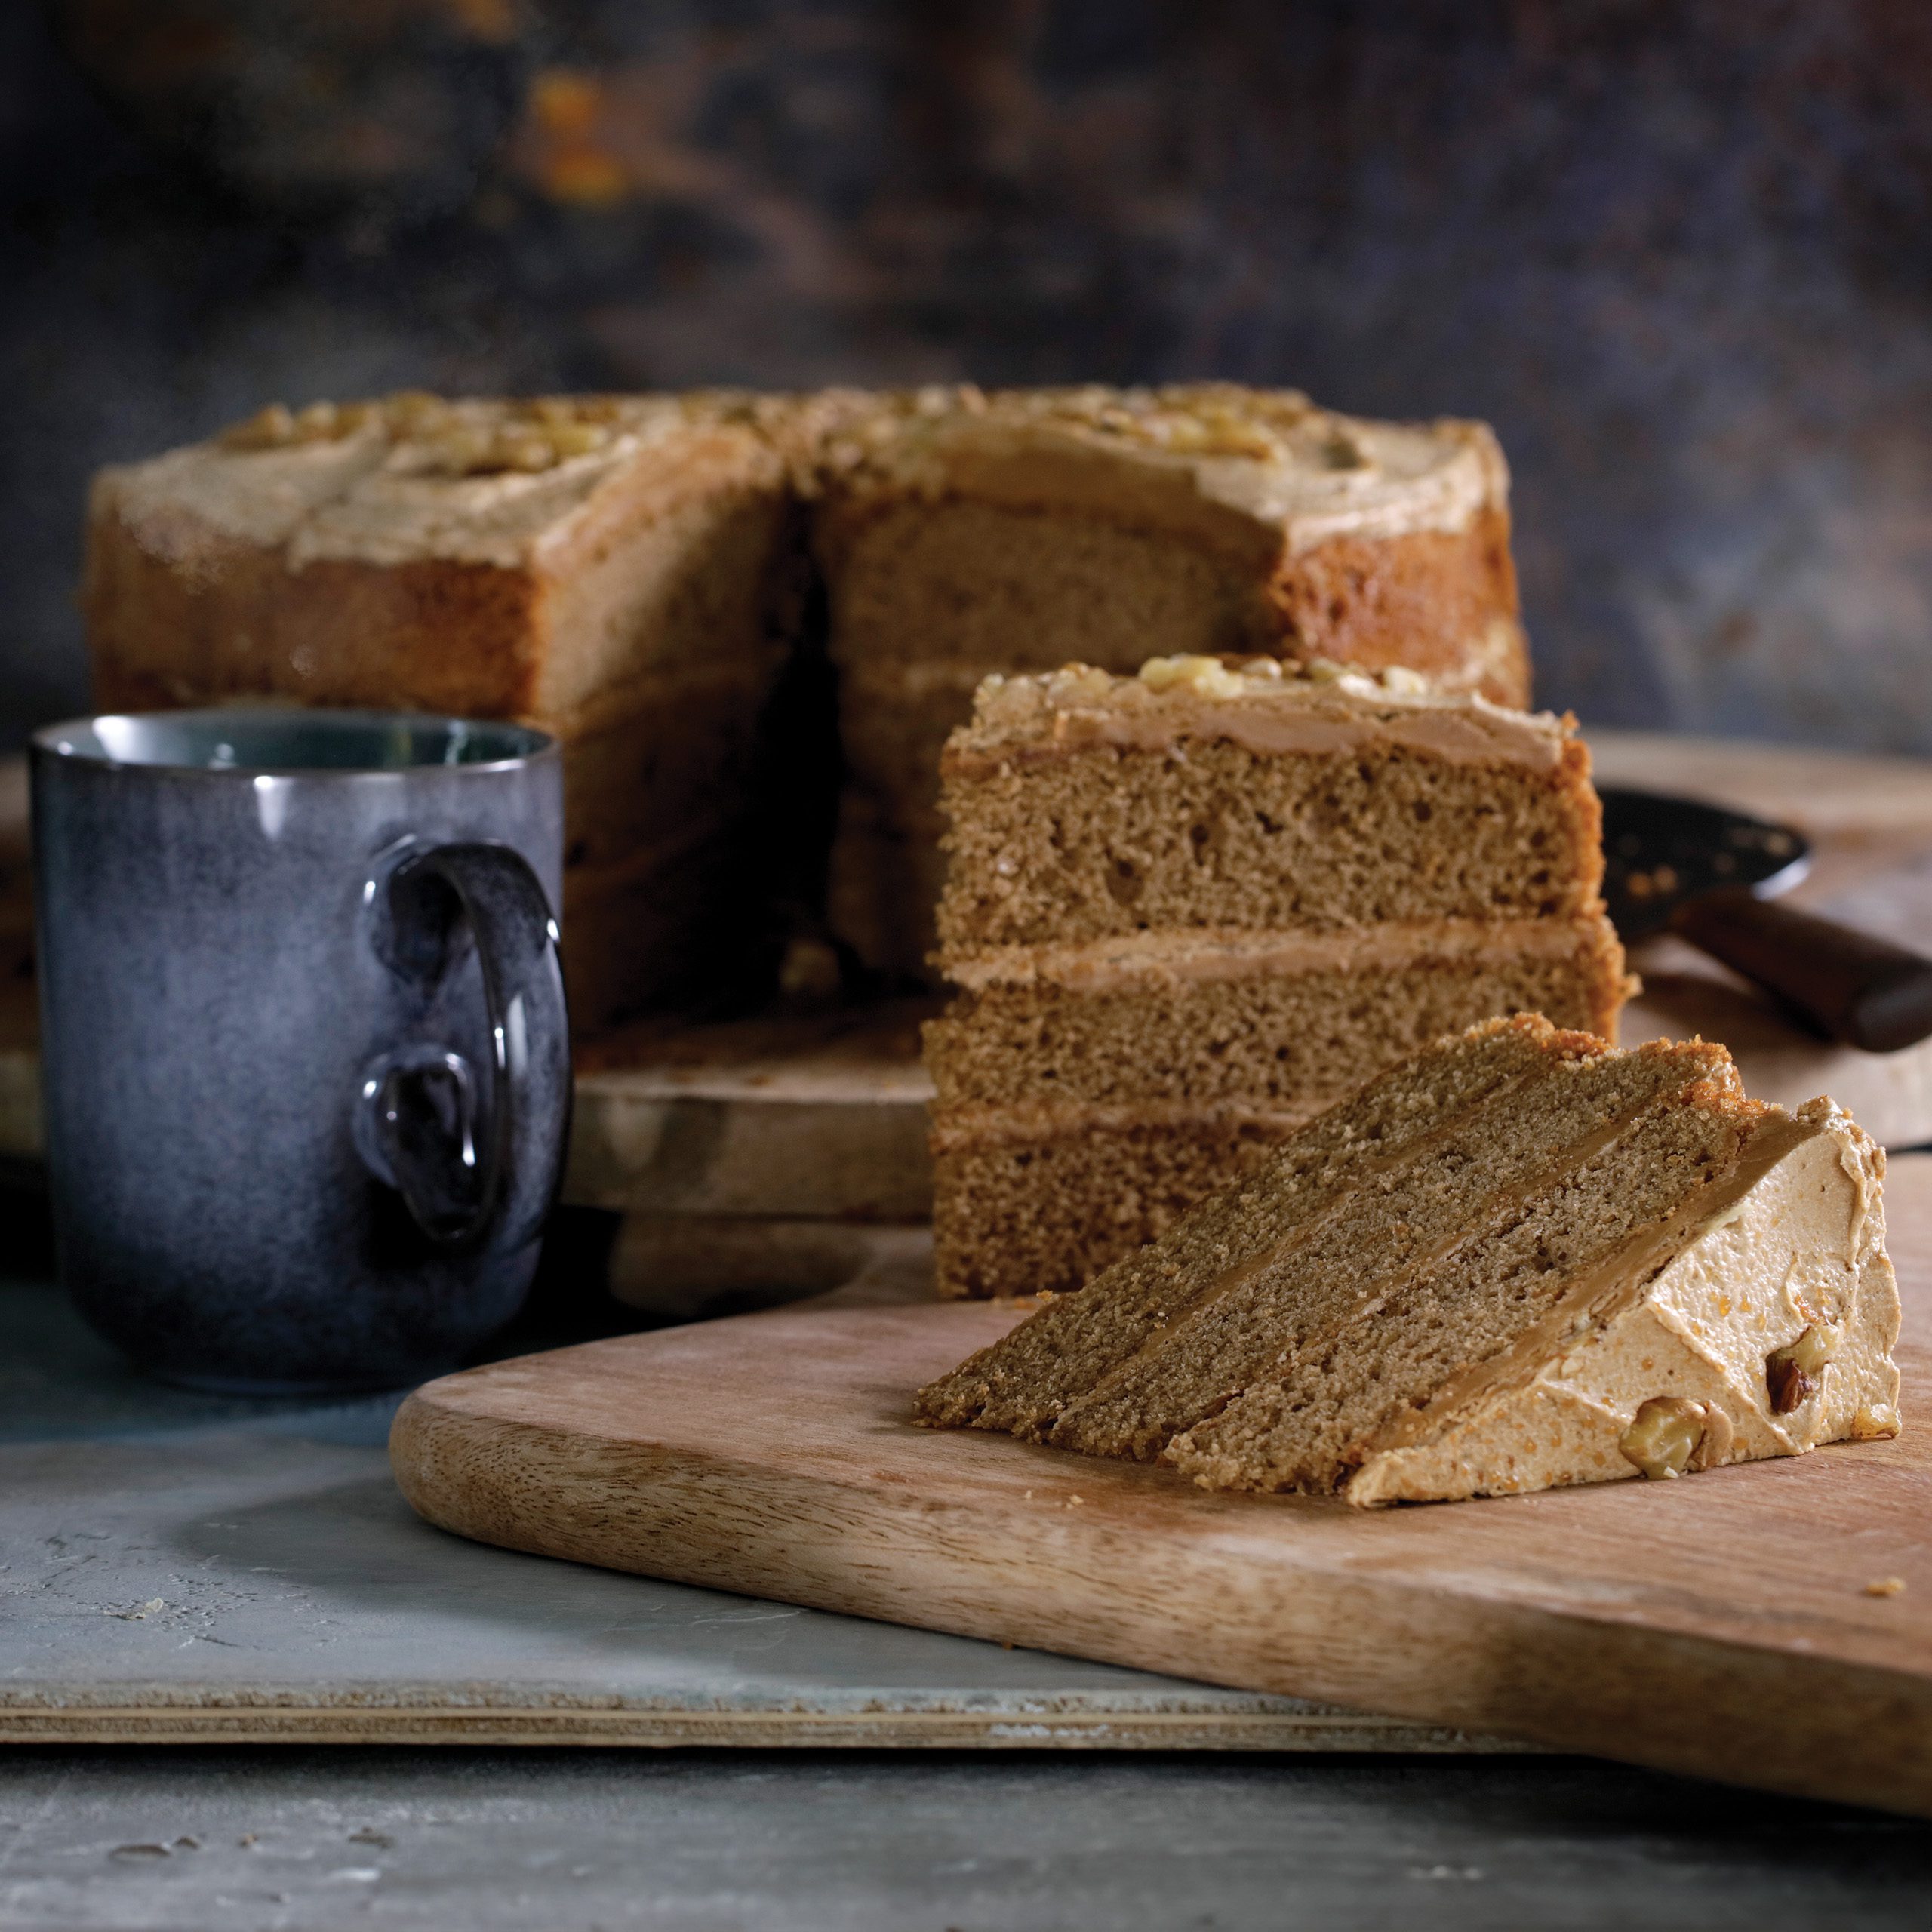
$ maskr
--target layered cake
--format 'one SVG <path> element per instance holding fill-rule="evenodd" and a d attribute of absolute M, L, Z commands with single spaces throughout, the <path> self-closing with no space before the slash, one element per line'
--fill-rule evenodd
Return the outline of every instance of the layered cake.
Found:
<path fill-rule="evenodd" d="M 951 862 L 939 913 L 942 964 L 958 995 L 926 1035 L 934 1101 L 935 1240 L 942 1291 L 974 1296 L 1074 1289 L 1373 1075 L 1443 1034 L 1518 1010 L 1607 1035 L 1629 988 L 1621 949 L 1601 905 L 1601 813 L 1573 721 L 1431 688 L 1414 674 L 1192 656 L 1152 660 L 1131 678 L 1087 667 L 986 681 L 971 723 L 949 739 L 941 767 Z"/>
<path fill-rule="evenodd" d="M 678 993 L 743 945 L 762 880 L 752 829 L 762 721 L 795 626 L 794 505 L 785 456 L 750 411 L 720 399 L 567 398 L 512 405 L 402 395 L 382 404 L 269 411 L 214 441 L 99 475 L 94 487 L 85 601 L 99 703 L 124 709 L 247 700 L 432 710 L 523 720 L 559 736 L 566 755 L 568 949 L 574 1005 L 588 1020 Z"/>
<path fill-rule="evenodd" d="M 1501 455 L 1481 425 L 1372 423 L 1320 411 L 1297 395 L 1214 385 L 1162 390 L 606 397 L 450 403 L 411 394 L 376 403 L 269 410 L 213 441 L 103 473 L 94 490 L 85 602 L 100 703 L 123 708 L 250 700 L 441 709 L 535 723 L 564 737 L 571 820 L 567 943 L 579 1016 L 590 1023 L 716 982 L 779 895 L 828 897 L 832 926 L 857 961 L 902 980 L 924 973 L 939 879 L 937 758 L 986 671 L 1041 669 L 1076 657 L 1128 670 L 1149 654 L 1232 651 L 1411 667 L 1512 703 L 1527 695 Z M 817 836 L 820 848 L 776 884 L 774 854 Z M 832 817 L 841 829 L 823 884 Z"/>
<path fill-rule="evenodd" d="M 1898 1294 L 1884 1241 L 1881 1151 L 1827 1100 L 1791 1113 L 1747 1100 L 1721 1048 L 1660 1042 L 1632 1052 L 1522 1016 L 1441 1042 L 1381 1075 L 1075 1295 L 1058 1298 L 915 1398 L 928 1423 L 993 1429 L 1072 1451 L 1165 1463 L 1208 1487 L 1341 1494 L 1355 1506 L 1468 1497 L 1642 1475 L 1657 1478 L 1897 1432 Z"/>
<path fill-rule="evenodd" d="M 834 924 L 875 966 L 915 974 L 933 942 L 931 915 L 940 884 L 937 754 L 986 673 L 1045 670 L 1071 660 L 1127 672 L 1150 656 L 1239 654 L 1405 667 L 1510 706 L 1528 702 L 1528 672 L 1509 547 L 1506 469 L 1492 434 L 1481 423 L 1380 424 L 1319 410 L 1300 393 L 1203 383 L 1129 392 L 1100 388 L 1002 392 L 936 392 L 844 426 L 813 536 L 825 580 L 848 778 L 829 885 Z"/>

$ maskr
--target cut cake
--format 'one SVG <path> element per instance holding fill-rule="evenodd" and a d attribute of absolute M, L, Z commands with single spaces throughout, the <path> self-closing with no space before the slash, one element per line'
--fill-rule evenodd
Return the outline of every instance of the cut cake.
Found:
<path fill-rule="evenodd" d="M 1300 393 L 1200 383 L 1149 390 L 929 391 L 841 421 L 827 442 L 827 482 L 813 521 L 813 546 L 824 578 L 847 777 L 828 886 L 833 924 L 874 967 L 916 974 L 934 943 L 932 913 L 940 884 L 938 754 L 987 673 L 1045 671 L 1072 660 L 1125 673 L 1153 656 L 1235 654 L 1405 667 L 1509 706 L 1528 703 L 1530 678 L 1510 550 L 1506 468 L 1493 434 L 1480 423 L 1375 423 L 1318 409 Z"/>
<path fill-rule="evenodd" d="M 1488 1024 L 1425 1050 L 1306 1126 L 1260 1170 L 1224 1189 L 1075 1296 L 1057 1298 L 915 1398 L 923 1420 L 990 1429 L 1086 1453 L 1161 1462 L 1209 1487 L 1334 1494 L 1358 1506 L 1463 1497 L 1689 1471 L 1897 1432 L 1898 1292 L 1884 1244 L 1881 1151 L 1827 1100 L 1790 1113 L 1747 1100 L 1721 1048 L 1660 1042 L 1629 1053 L 1527 1015 Z"/>
<path fill-rule="evenodd" d="M 567 924 L 573 1008 L 591 1020 L 682 992 L 744 943 L 764 878 L 752 836 L 761 722 L 786 660 L 794 512 L 783 454 L 748 413 L 714 399 L 567 398 L 518 406 L 405 395 L 382 405 L 267 412 L 220 438 L 100 475 L 93 487 L 85 602 L 98 703 L 121 709 L 252 700 L 513 717 L 557 734 L 565 749 Z"/>
<path fill-rule="evenodd" d="M 943 968 L 960 992 L 925 1036 L 934 1100 L 935 1241 L 942 1292 L 984 1295 L 1073 1289 L 1365 1079 L 1444 1033 L 1518 1010 L 1607 1035 L 1629 988 L 1622 952 L 1600 902 L 1601 813 L 1572 721 L 1430 689 L 1411 672 L 1361 673 L 1198 656 L 1152 660 L 1130 678 L 1085 667 L 986 682 L 972 722 L 949 740 L 942 765 L 951 863 L 939 916 Z"/>
<path fill-rule="evenodd" d="M 833 929 L 866 967 L 903 979 L 924 974 L 939 879 L 937 757 L 985 671 L 1044 667 L 1080 656 L 1129 670 L 1151 652 L 1229 649 L 1412 666 L 1510 703 L 1526 700 L 1528 675 L 1509 549 L 1506 471 L 1491 433 L 1478 423 L 1380 424 L 1320 411 L 1297 394 L 1202 385 L 1169 389 L 688 395 L 447 402 L 412 393 L 377 403 L 270 410 L 211 441 L 101 473 L 93 491 L 85 598 L 98 703 L 123 709 L 244 700 L 432 709 L 530 721 L 563 738 L 570 826 L 565 915 L 574 1012 L 586 1025 L 679 996 L 755 957 L 776 899 L 827 899 Z"/>

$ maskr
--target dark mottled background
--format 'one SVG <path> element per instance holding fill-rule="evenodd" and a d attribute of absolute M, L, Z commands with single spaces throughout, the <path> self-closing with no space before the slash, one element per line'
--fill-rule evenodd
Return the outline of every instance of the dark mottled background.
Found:
<path fill-rule="evenodd" d="M 1343 408 L 1383 414 L 1475 413 L 1497 424 L 1516 470 L 1520 561 L 1544 697 L 1596 719 L 1932 752 L 1932 8 L 1922 0 L 1646 2 L 1070 0 L 921 5 L 917 0 L 17 0 L 0 11 L 4 572 L 0 731 L 82 706 L 85 680 L 72 597 L 84 480 L 94 465 L 186 440 L 260 405 L 418 385 L 456 389 L 974 378 L 988 382 L 1221 376 L 1300 386 Z"/>

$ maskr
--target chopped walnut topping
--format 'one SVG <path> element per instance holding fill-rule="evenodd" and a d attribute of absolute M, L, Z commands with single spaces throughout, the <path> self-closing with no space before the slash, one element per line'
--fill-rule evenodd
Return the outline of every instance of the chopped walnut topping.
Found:
<path fill-rule="evenodd" d="M 303 442 L 332 441 L 337 436 L 336 406 L 331 401 L 319 401 L 309 405 L 294 414 L 291 426 L 294 440 Z"/>
<path fill-rule="evenodd" d="M 1775 1415 L 1790 1414 L 1798 1410 L 1814 1392 L 1815 1383 L 1800 1370 L 1795 1362 L 1780 1355 L 1774 1355 L 1767 1361 L 1767 1383 L 1771 1411 Z"/>
<path fill-rule="evenodd" d="M 433 467 L 450 475 L 461 475 L 489 469 L 508 466 L 491 462 L 495 438 L 479 426 L 457 420 L 427 433 L 418 432 L 430 456 Z"/>
<path fill-rule="evenodd" d="M 560 458 L 549 437 L 540 429 L 512 424 L 499 431 L 491 441 L 489 456 L 494 466 L 535 473 L 554 466 Z"/>
<path fill-rule="evenodd" d="M 577 411 L 568 398 L 543 398 L 520 410 L 493 429 L 458 418 L 429 420 L 422 437 L 433 469 L 454 476 L 509 472 L 540 473 L 572 458 L 593 453 L 610 445 L 613 432 L 605 422 Z"/>
<path fill-rule="evenodd" d="M 506 417 L 493 423 L 425 391 L 412 390 L 397 392 L 377 403 L 315 401 L 294 413 L 278 403 L 223 432 L 219 440 L 223 448 L 237 451 L 272 450 L 300 444 L 338 441 L 373 426 L 422 452 L 421 466 L 432 472 L 457 476 L 509 472 L 540 472 L 607 447 L 623 414 L 619 398 L 546 397 L 513 405 Z"/>
<path fill-rule="evenodd" d="M 1284 452 L 1281 441 L 1261 426 L 1224 410 L 1204 410 L 1192 416 L 1179 415 L 1158 417 L 1121 426 L 1110 421 L 1106 425 L 1181 455 L 1245 457 L 1265 461 L 1278 460 Z"/>
<path fill-rule="evenodd" d="M 589 430 L 604 432 L 597 447 L 608 438 L 608 428 L 619 421 L 623 414 L 622 398 L 614 396 L 561 396 L 534 398 L 517 407 L 516 414 L 532 419 L 554 438 L 561 432 Z"/>
<path fill-rule="evenodd" d="M 245 452 L 282 448 L 297 445 L 340 441 L 377 420 L 377 411 L 365 402 L 339 405 L 327 401 L 317 401 L 292 414 L 285 405 L 276 402 L 221 432 L 216 440 L 225 449 Z"/>
<path fill-rule="evenodd" d="M 1703 1405 L 1681 1397 L 1653 1398 L 1643 1404 L 1618 1441 L 1620 1453 L 1649 1479 L 1673 1479 L 1689 1469 L 1706 1434 L 1706 1411 Z"/>
<path fill-rule="evenodd" d="M 1059 422 L 1149 448 L 1186 457 L 1236 457 L 1266 461 L 1283 460 L 1291 455 L 1290 437 L 1318 414 L 1299 392 L 1267 395 L 1221 385 L 1196 385 L 1168 388 L 1114 390 L 1097 386 L 1010 395 L 1001 399 L 1001 406 L 1042 422 Z"/>
<path fill-rule="evenodd" d="M 605 446 L 610 441 L 610 431 L 600 424 L 589 422 L 577 422 L 552 425 L 546 432 L 550 442 L 559 458 L 566 459 L 591 453 Z"/>
<path fill-rule="evenodd" d="M 294 418 L 285 405 L 276 403 L 266 406 L 253 416 L 223 430 L 217 439 L 223 448 L 238 451 L 264 450 L 285 446 L 294 438 Z"/>
<path fill-rule="evenodd" d="M 1354 697 L 1377 697 L 1383 695 L 1425 696 L 1432 694 L 1435 688 L 1418 674 L 1400 666 L 1386 667 L 1379 672 L 1319 657 L 1303 661 L 1298 667 L 1300 675 L 1310 682 L 1334 685 Z"/>
<path fill-rule="evenodd" d="M 1834 1331 L 1814 1324 L 1807 1327 L 1795 1341 L 1770 1354 L 1766 1361 L 1766 1380 L 1772 1414 L 1780 1416 L 1795 1412 L 1815 1392 L 1838 1338 Z"/>
<path fill-rule="evenodd" d="M 1252 693 L 1257 682 L 1278 684 L 1285 678 L 1312 685 L 1332 685 L 1350 695 L 1361 697 L 1431 697 L 1438 688 L 1423 675 L 1401 666 L 1372 671 L 1320 658 L 1285 663 L 1269 656 L 1238 660 L 1230 655 L 1183 654 L 1149 659 L 1137 673 L 1140 682 L 1158 693 L 1182 687 L 1207 697 L 1234 697 Z M 1054 676 L 1063 678 L 1076 667 L 1069 666 Z"/>
<path fill-rule="evenodd" d="M 1696 1405 L 1701 1408 L 1704 1426 L 1703 1435 L 1694 1453 L 1690 1466 L 1694 1472 L 1721 1466 L 1729 1461 L 1734 1439 L 1734 1429 L 1730 1415 L 1721 1404 L 1712 1401 Z"/>
<path fill-rule="evenodd" d="M 1385 690 L 1402 695 L 1428 695 L 1434 688 L 1427 677 L 1407 666 L 1392 665 L 1383 668 L 1379 673 L 1379 681 Z"/>
<path fill-rule="evenodd" d="M 1900 1419 L 1896 1408 L 1889 1404 L 1862 1405 L 1854 1414 L 1849 1428 L 1852 1441 L 1865 1441 L 1896 1438 L 1900 1432 Z"/>
<path fill-rule="evenodd" d="M 1102 703 L 1112 694 L 1114 681 L 1112 675 L 1103 669 L 1072 662 L 1051 675 L 1051 696 L 1056 703 Z"/>
<path fill-rule="evenodd" d="M 1218 657 L 1186 654 L 1150 659 L 1143 664 L 1138 675 L 1141 681 L 1158 693 L 1183 685 L 1204 697 L 1229 697 L 1241 696 L 1246 688 L 1239 675 L 1229 670 Z"/>
<path fill-rule="evenodd" d="M 382 405 L 386 420 L 392 433 L 411 438 L 441 429 L 451 422 L 455 413 L 451 405 L 441 398 L 422 390 L 405 390 L 389 395 Z"/>

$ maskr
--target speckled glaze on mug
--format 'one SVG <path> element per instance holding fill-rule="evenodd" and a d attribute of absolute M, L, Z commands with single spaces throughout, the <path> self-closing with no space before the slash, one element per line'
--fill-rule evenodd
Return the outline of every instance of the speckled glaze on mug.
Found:
<path fill-rule="evenodd" d="M 430 716 L 241 709 L 94 718 L 40 731 L 31 749 L 47 1152 L 62 1275 L 90 1323 L 148 1370 L 193 1385 L 271 1392 L 395 1386 L 445 1371 L 514 1314 L 528 1291 L 568 1136 L 571 1070 L 556 924 L 563 847 L 561 764 L 554 740 L 515 726 Z"/>

